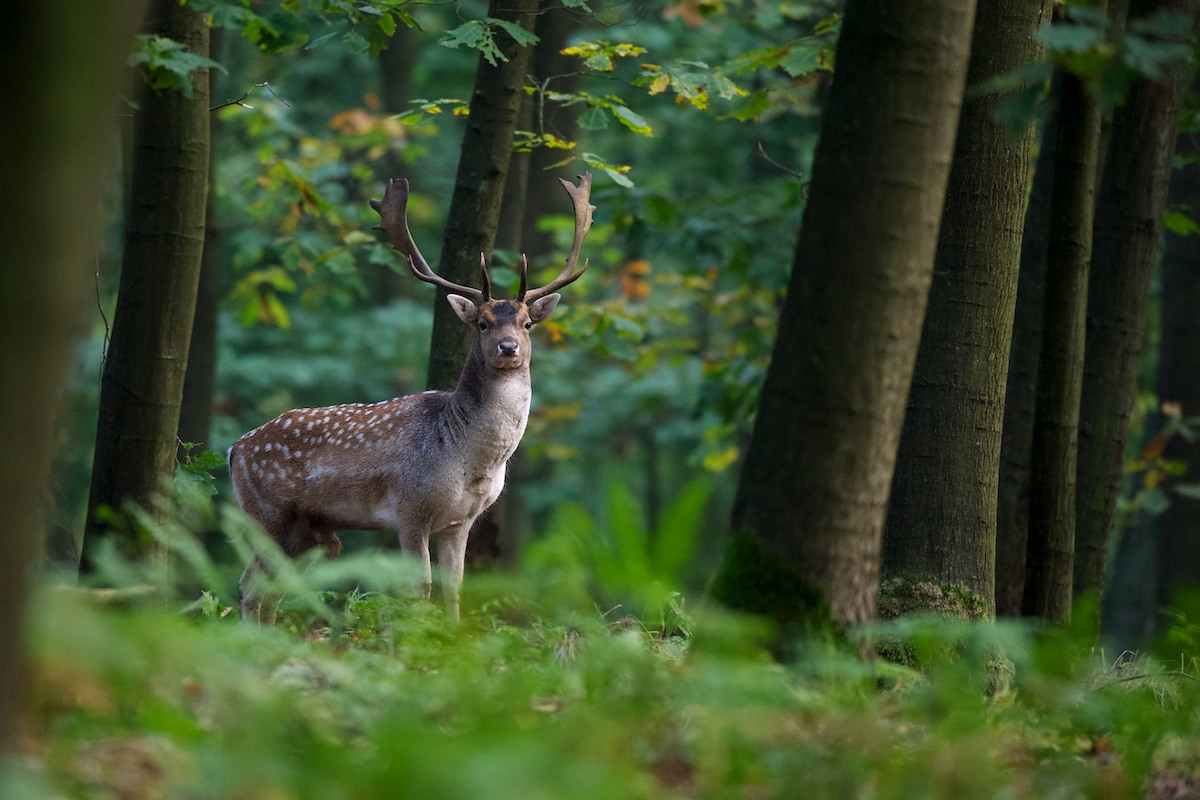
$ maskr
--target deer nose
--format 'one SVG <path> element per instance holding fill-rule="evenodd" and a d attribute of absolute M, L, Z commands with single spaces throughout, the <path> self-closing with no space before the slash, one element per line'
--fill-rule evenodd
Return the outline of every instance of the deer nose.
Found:
<path fill-rule="evenodd" d="M 499 341 L 498 346 L 497 344 L 499 355 L 509 357 L 518 355 L 519 351 L 519 345 L 515 338 L 507 337 Z"/>

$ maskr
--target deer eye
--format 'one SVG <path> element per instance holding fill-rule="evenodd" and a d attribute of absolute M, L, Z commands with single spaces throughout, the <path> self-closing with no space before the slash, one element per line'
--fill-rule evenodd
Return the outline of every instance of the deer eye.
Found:
<path fill-rule="evenodd" d="M 524 325 L 525 329 L 527 330 L 531 329 L 533 324 L 531 321 L 527 321 Z"/>
<path fill-rule="evenodd" d="M 478 327 L 480 331 L 486 331 L 488 326 L 486 322 L 482 321 L 478 322 Z"/>

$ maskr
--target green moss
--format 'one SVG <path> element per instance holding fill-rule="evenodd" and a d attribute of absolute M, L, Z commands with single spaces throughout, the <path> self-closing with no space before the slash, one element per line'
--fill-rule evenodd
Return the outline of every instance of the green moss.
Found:
<path fill-rule="evenodd" d="M 762 546 L 751 533 L 735 532 L 727 545 L 722 563 L 710 588 L 710 597 L 733 609 L 770 618 L 780 623 L 782 638 L 790 638 L 793 634 L 820 635 L 842 633 L 832 619 L 830 604 L 824 591 L 796 569 Z"/>
<path fill-rule="evenodd" d="M 880 588 L 877 607 L 880 620 L 898 622 L 893 629 L 897 635 L 881 635 L 875 642 L 875 651 L 882 659 L 925 672 L 936 662 L 947 663 L 959 661 L 972 636 L 962 623 L 986 623 L 991 617 L 986 600 L 962 586 L 940 582 L 926 577 L 901 576 L 884 579 Z M 980 666 L 985 694 L 992 697 L 1002 694 L 1011 686 L 1015 670 L 1013 663 L 994 647 L 986 647 L 984 652 L 975 656 Z"/>
<path fill-rule="evenodd" d="M 932 579 L 908 576 L 886 578 L 881 584 L 878 597 L 878 617 L 884 620 L 895 619 L 908 614 L 920 612 L 942 615 L 950 618 L 968 620 L 983 620 L 989 618 L 987 601 L 982 597 L 957 584 L 942 583 Z"/>

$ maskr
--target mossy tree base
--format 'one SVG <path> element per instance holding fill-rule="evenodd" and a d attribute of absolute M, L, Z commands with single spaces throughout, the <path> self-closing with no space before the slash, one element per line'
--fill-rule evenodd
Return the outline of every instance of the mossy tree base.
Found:
<path fill-rule="evenodd" d="M 769 551 L 749 532 L 737 532 L 731 538 L 726 548 L 722 563 L 709 589 L 710 597 L 731 609 L 764 617 L 779 625 L 777 645 L 784 645 L 798 637 L 842 637 L 844 629 L 834 621 L 826 593 L 800 571 Z"/>

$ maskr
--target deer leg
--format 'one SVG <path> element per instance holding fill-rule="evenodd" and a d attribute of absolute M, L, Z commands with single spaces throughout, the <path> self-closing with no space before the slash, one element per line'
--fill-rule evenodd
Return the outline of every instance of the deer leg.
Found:
<path fill-rule="evenodd" d="M 263 526 L 288 557 L 293 558 L 313 547 L 324 544 L 331 556 L 340 555 L 340 541 L 333 531 L 318 527 L 313 520 L 303 515 L 288 515 L 278 513 Z M 257 551 L 252 561 L 242 574 L 239 584 L 242 596 L 241 609 L 243 620 L 251 620 L 274 625 L 283 596 L 283 592 L 265 592 L 256 585 L 261 576 L 268 579 L 274 577 Z"/>
<path fill-rule="evenodd" d="M 268 575 L 266 567 L 257 553 L 244 571 L 238 584 L 242 595 L 240 607 L 243 621 L 253 621 L 270 625 L 274 625 L 279 604 L 283 595 L 262 592 L 256 585 L 257 574 Z"/>
<path fill-rule="evenodd" d="M 429 600 L 431 594 L 432 584 L 432 573 L 431 569 L 428 531 L 411 527 L 405 527 L 398 531 L 399 543 L 402 551 L 407 555 L 415 559 L 422 570 L 421 578 L 414 582 L 413 595 Z"/>
<path fill-rule="evenodd" d="M 473 519 L 439 532 L 437 548 L 447 617 L 451 622 L 456 623 L 460 620 L 459 594 L 463 580 L 466 546 Z"/>

